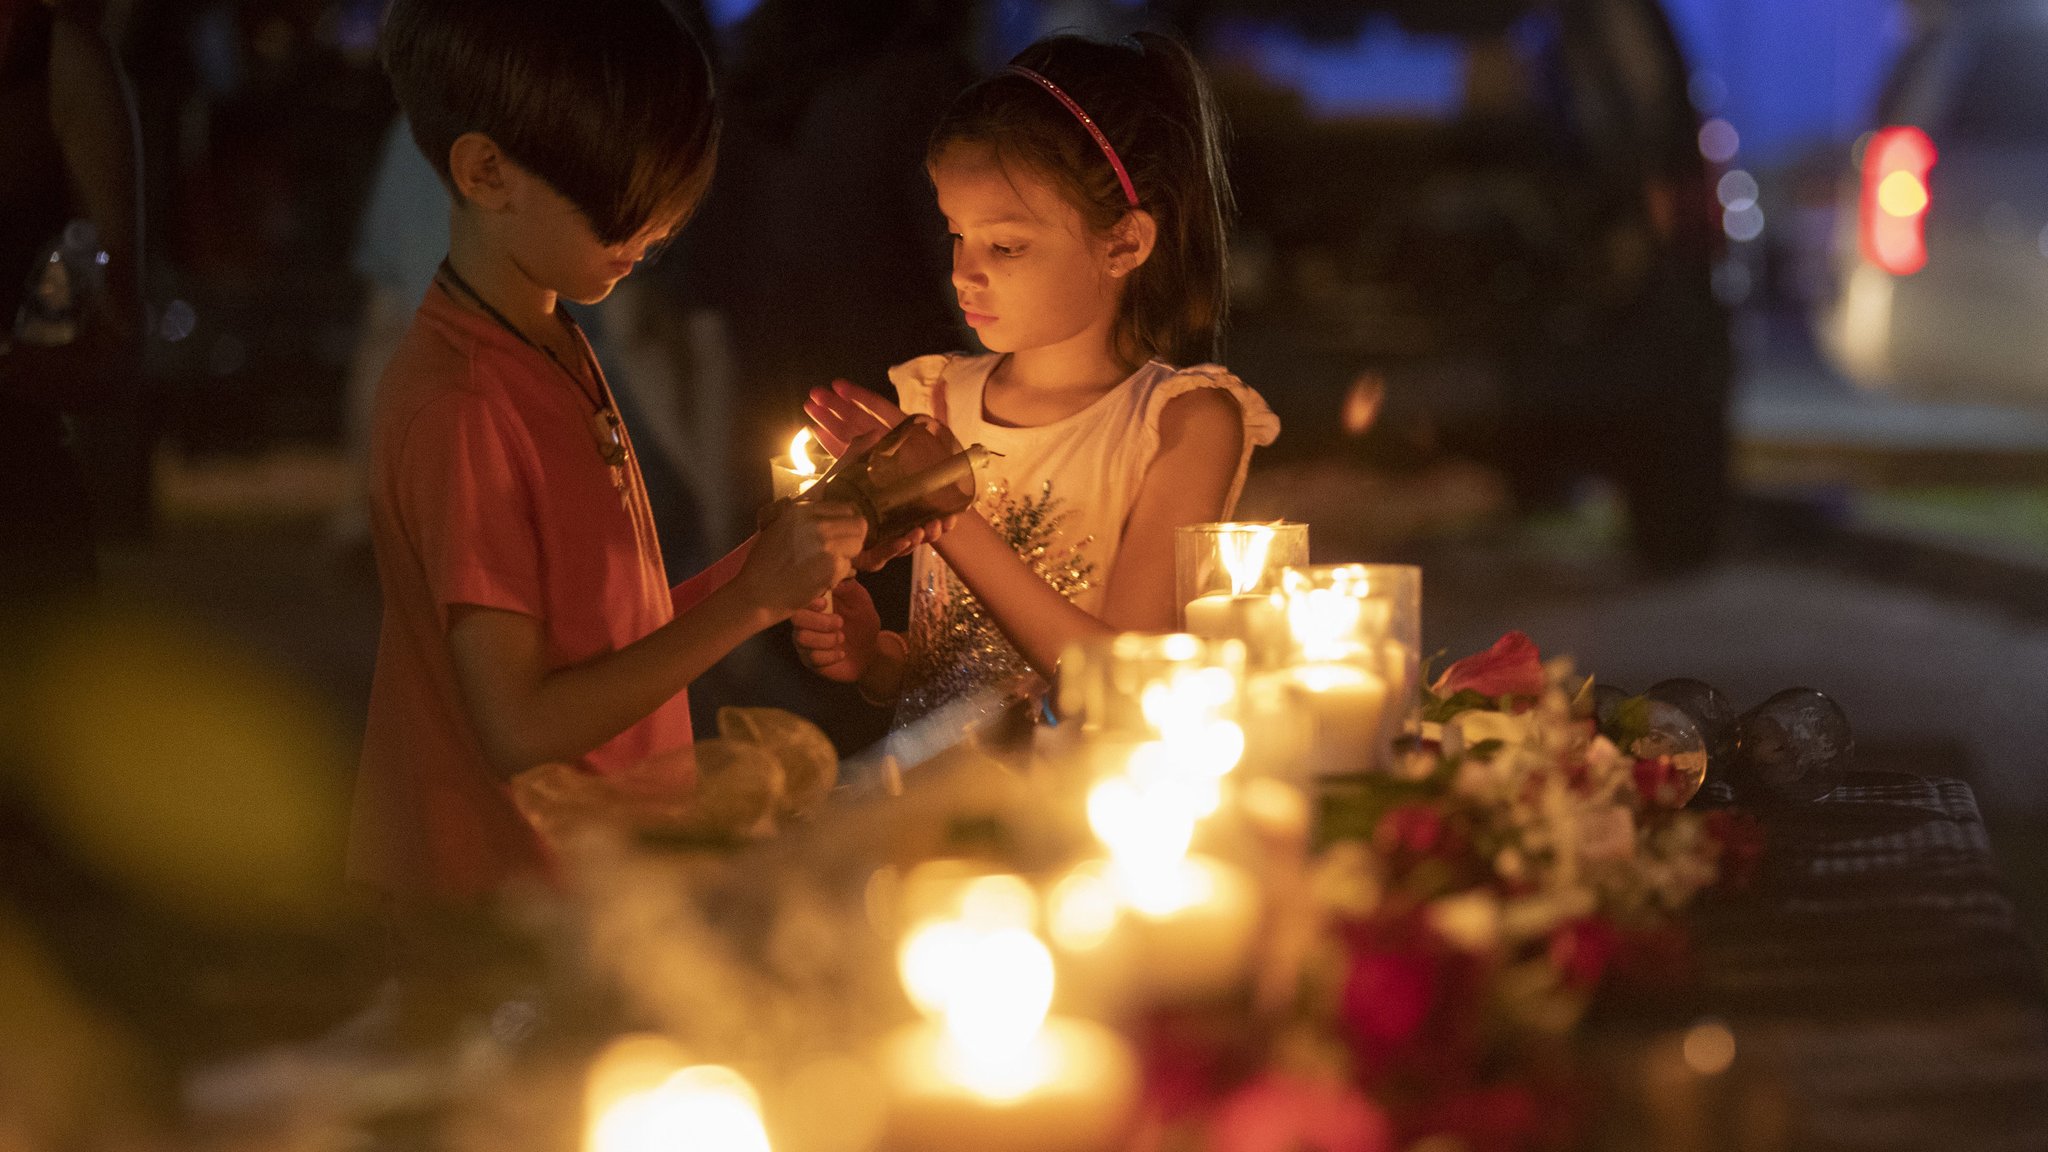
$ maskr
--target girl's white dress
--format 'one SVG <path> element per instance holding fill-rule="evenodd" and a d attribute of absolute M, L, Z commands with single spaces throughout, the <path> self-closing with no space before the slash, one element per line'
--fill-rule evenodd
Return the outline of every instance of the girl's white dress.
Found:
<path fill-rule="evenodd" d="M 1141 481 L 1158 453 L 1160 410 L 1173 398 L 1197 388 L 1221 388 L 1237 399 L 1246 434 L 1223 514 L 1228 517 L 1242 490 L 1252 450 L 1276 439 L 1280 421 L 1259 395 L 1221 366 L 1206 364 L 1180 370 L 1153 359 L 1084 410 L 1050 424 L 1022 429 L 989 422 L 983 404 L 984 388 L 1001 354 L 920 356 L 890 370 L 904 411 L 934 415 L 947 424 L 964 446 L 979 443 L 996 454 L 981 471 L 976 509 L 1048 583 L 1084 610 L 1099 614 Z M 926 545 L 914 553 L 908 665 L 895 720 L 900 727 L 983 688 L 1025 681 L 1032 670 L 935 550 Z"/>

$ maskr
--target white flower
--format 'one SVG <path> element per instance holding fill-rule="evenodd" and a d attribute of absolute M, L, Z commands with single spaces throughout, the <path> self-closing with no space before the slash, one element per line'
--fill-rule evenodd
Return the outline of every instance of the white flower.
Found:
<path fill-rule="evenodd" d="M 1524 939 L 1547 935 L 1563 923 L 1590 915 L 1597 906 L 1595 894 L 1589 889 L 1574 886 L 1511 900 L 1504 906 L 1501 922 L 1502 931 L 1509 937 Z"/>
<path fill-rule="evenodd" d="M 1490 893 L 1482 889 L 1474 889 L 1437 900 L 1428 906 L 1427 915 L 1430 924 L 1437 934 L 1464 951 L 1478 953 L 1490 951 L 1497 945 L 1500 936 L 1501 910 L 1500 902 Z"/>
<path fill-rule="evenodd" d="M 1530 717 L 1483 709 L 1473 709 L 1459 714 L 1446 725 L 1448 737 L 1453 733 L 1460 750 L 1469 749 L 1485 741 L 1497 740 L 1510 747 L 1518 745 L 1528 739 L 1531 730 Z"/>

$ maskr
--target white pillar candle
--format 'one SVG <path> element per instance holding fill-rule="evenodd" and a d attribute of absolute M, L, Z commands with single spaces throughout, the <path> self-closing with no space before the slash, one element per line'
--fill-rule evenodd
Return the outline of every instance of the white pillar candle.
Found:
<path fill-rule="evenodd" d="M 1239 639 L 1246 645 L 1246 664 L 1251 668 L 1269 667 L 1283 658 L 1287 635 L 1285 601 L 1272 593 L 1240 593 L 1219 592 L 1198 597 L 1185 604 L 1186 630 L 1191 634 L 1210 639 Z"/>
<path fill-rule="evenodd" d="M 1385 735 L 1388 694 L 1388 682 L 1378 674 L 1353 664 L 1328 662 L 1301 664 L 1290 671 L 1310 719 L 1313 771 L 1327 776 L 1370 772 L 1378 763 Z"/>

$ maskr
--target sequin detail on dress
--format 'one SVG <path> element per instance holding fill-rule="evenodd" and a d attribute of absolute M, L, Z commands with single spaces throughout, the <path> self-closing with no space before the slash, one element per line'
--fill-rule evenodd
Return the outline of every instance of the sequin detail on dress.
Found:
<path fill-rule="evenodd" d="M 912 723 L 948 702 L 1030 672 L 1030 667 L 954 572 L 934 554 L 919 585 L 913 588 L 909 627 L 910 662 L 895 717 L 897 728 Z M 1003 481 L 991 482 L 979 504 L 994 530 L 1054 589 L 1070 600 L 1094 584 L 1095 567 L 1086 554 L 1092 535 L 1068 545 L 1060 539 L 1060 526 L 1069 514 L 1047 480 L 1036 497 L 1014 498 Z"/>

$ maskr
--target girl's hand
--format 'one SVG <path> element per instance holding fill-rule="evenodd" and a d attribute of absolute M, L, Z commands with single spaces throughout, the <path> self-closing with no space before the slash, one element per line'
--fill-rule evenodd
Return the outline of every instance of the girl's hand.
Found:
<path fill-rule="evenodd" d="M 862 436 L 878 436 L 892 429 L 906 417 L 897 406 L 881 396 L 842 379 L 834 381 L 831 386 L 812 389 L 804 409 L 817 426 L 820 441 L 835 458 L 844 455 L 849 445 Z"/>
<path fill-rule="evenodd" d="M 826 611 L 823 596 L 791 617 L 793 639 L 802 663 L 827 679 L 843 683 L 857 683 L 875 660 L 880 630 L 879 618 L 867 589 L 856 581 L 846 580 L 831 591 L 831 611 Z"/>
<path fill-rule="evenodd" d="M 891 561 L 912 551 L 920 545 L 935 543 L 956 524 L 958 517 L 955 515 L 932 521 L 903 535 L 894 541 L 884 542 L 866 550 L 854 559 L 854 568 L 864 572 L 877 571 Z"/>
<path fill-rule="evenodd" d="M 779 620 L 789 618 L 852 574 L 852 559 L 859 554 L 866 535 L 866 522 L 851 505 L 827 502 L 797 503 L 785 504 L 760 532 L 735 581 L 749 587 L 756 602 Z"/>

